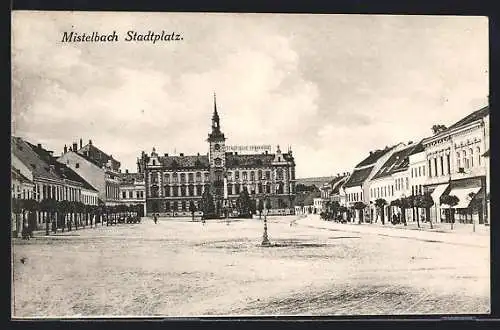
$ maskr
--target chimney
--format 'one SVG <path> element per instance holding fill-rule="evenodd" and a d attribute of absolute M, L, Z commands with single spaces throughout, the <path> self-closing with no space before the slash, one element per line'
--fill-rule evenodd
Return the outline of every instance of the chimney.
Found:
<path fill-rule="evenodd" d="M 129 174 L 129 170 L 127 168 L 125 171 L 126 174 Z"/>
<path fill-rule="evenodd" d="M 69 150 L 70 151 L 72 151 L 72 147 L 70 145 Z"/>
<path fill-rule="evenodd" d="M 38 149 L 42 149 L 42 146 L 39 142 L 37 145 Z"/>
<path fill-rule="evenodd" d="M 68 150 L 66 145 L 64 145 L 64 149 L 62 150 L 64 150 L 64 154 L 67 153 Z"/>
<path fill-rule="evenodd" d="M 180 153 L 180 156 L 183 157 L 184 155 L 184 153 Z"/>
<path fill-rule="evenodd" d="M 198 154 L 197 152 L 197 156 L 200 156 L 199 152 Z"/>
<path fill-rule="evenodd" d="M 265 152 L 266 156 L 268 153 L 267 149 Z M 237 154 L 237 153 L 236 152 L 236 154 Z"/>
<path fill-rule="evenodd" d="M 80 148 L 84 147 L 83 146 L 83 141 L 81 137 L 80 139 Z"/>
<path fill-rule="evenodd" d="M 50 166 L 50 171 L 53 172 L 55 171 L 55 166 L 51 164 L 52 165 L 48 165 Z"/>
<path fill-rule="evenodd" d="M 369 154 L 372 155 L 373 153 L 373 151 L 370 151 Z"/>
<path fill-rule="evenodd" d="M 92 145 L 92 141 L 93 140 L 89 139 L 89 145 Z"/>
<path fill-rule="evenodd" d="M 78 146 L 76 142 L 74 143 L 73 144 L 73 151 L 76 151 L 78 148 Z"/>

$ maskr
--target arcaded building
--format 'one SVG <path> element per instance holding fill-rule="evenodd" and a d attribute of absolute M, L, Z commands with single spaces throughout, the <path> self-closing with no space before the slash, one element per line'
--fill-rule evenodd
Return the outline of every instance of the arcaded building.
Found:
<path fill-rule="evenodd" d="M 138 161 L 139 173 L 145 173 L 146 197 L 147 214 L 156 213 L 183 216 L 191 214 L 190 209 L 193 205 L 197 211 L 201 211 L 201 201 L 203 192 L 208 188 L 214 199 L 216 214 L 221 215 L 226 209 L 231 213 L 236 210 L 236 201 L 242 191 L 246 188 L 253 202 L 257 207 L 261 201 L 271 207 L 270 211 L 275 214 L 288 214 L 293 212 L 293 201 L 295 194 L 295 163 L 291 149 L 284 153 L 278 146 L 275 153 L 268 152 L 249 154 L 240 154 L 226 151 L 226 138 L 221 129 L 219 116 L 216 102 L 214 97 L 214 106 L 211 129 L 207 139 L 208 153 L 193 155 L 171 155 L 165 154 L 161 157 L 154 148 L 149 156 L 144 151 Z"/>

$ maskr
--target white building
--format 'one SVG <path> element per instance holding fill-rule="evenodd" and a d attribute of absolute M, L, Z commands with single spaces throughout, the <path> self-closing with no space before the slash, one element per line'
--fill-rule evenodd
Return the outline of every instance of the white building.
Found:
<path fill-rule="evenodd" d="M 144 173 L 129 173 L 127 169 L 125 173 L 120 174 L 120 200 L 122 204 L 128 205 L 132 205 L 141 204 L 143 208 L 143 215 L 146 215 L 146 201 L 145 182 Z"/>
<path fill-rule="evenodd" d="M 399 150 L 402 144 L 398 144 L 391 147 L 387 147 L 380 150 L 370 151 L 370 155 L 358 164 L 357 164 L 352 173 L 343 185 L 343 194 L 345 194 L 345 203 L 347 207 L 351 209 L 350 214 L 351 215 L 350 220 L 365 222 L 370 220 L 370 212 L 368 207 L 370 199 L 369 194 L 369 182 L 373 176 L 377 173 L 380 168 L 387 160 L 391 156 L 393 152 Z M 362 211 L 352 209 L 357 202 L 361 202 L 365 204 L 366 208 Z"/>
<path fill-rule="evenodd" d="M 385 223 L 390 222 L 392 216 L 400 212 L 399 208 L 392 207 L 391 204 L 395 200 L 406 197 L 412 194 L 416 194 L 416 191 L 410 191 L 410 175 L 411 177 L 410 159 L 411 155 L 421 153 L 423 148 L 421 143 L 410 143 L 405 146 L 401 145 L 400 149 L 392 153 L 376 174 L 368 181 L 369 191 L 370 217 L 376 222 L 380 221 Z M 382 209 L 376 206 L 377 199 L 385 200 L 386 204 Z M 411 210 L 406 210 L 405 219 L 411 218 Z"/>
<path fill-rule="evenodd" d="M 59 162 L 69 167 L 98 190 L 98 199 L 104 202 L 106 206 L 112 206 L 120 204 L 120 182 L 119 178 L 120 172 L 120 163 L 113 158 L 112 155 L 108 155 L 93 145 L 91 139 L 86 146 L 82 146 L 82 143 L 80 139 L 80 146 L 79 150 L 76 143 L 68 149 L 65 145 L 63 154 L 58 159 Z"/>
<path fill-rule="evenodd" d="M 459 202 L 454 208 L 459 215 L 455 217 L 456 221 L 462 221 L 467 222 L 476 221 L 480 223 L 488 222 L 488 217 L 485 197 L 486 183 L 486 165 L 482 156 L 489 147 L 489 107 L 484 107 L 463 118 L 446 129 L 422 141 L 425 149 L 427 179 L 424 189 L 432 195 L 435 205 L 431 214 L 431 219 L 438 222 L 444 219 L 444 212 L 449 206 L 440 204 L 440 198 L 444 195 L 453 195 L 459 198 Z M 479 201 L 474 208 L 470 207 L 472 200 Z"/>

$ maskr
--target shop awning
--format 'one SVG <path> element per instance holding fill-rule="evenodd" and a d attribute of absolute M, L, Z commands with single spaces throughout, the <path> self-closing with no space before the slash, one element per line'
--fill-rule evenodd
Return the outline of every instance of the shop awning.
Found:
<path fill-rule="evenodd" d="M 458 188 L 452 189 L 448 195 L 453 195 L 459 198 L 459 202 L 458 203 L 454 208 L 462 209 L 464 208 L 468 208 L 475 195 L 478 193 L 481 188 L 482 187 L 470 187 L 466 188 Z M 471 198 L 470 194 L 474 194 Z"/>
<path fill-rule="evenodd" d="M 432 199 L 433 199 L 436 204 L 439 204 L 440 198 L 441 196 L 445 191 L 448 187 L 449 184 L 447 182 L 446 184 L 442 184 L 437 186 L 431 194 Z"/>

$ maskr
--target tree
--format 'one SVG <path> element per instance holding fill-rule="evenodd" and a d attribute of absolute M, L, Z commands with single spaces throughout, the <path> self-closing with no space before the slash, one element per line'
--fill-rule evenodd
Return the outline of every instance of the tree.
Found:
<path fill-rule="evenodd" d="M 440 198 L 440 203 L 443 204 L 448 205 L 448 211 L 447 218 L 451 223 L 451 230 L 453 230 L 453 225 L 455 221 L 454 216 L 454 212 L 452 212 L 452 207 L 453 207 L 458 204 L 459 200 L 458 196 L 452 195 L 442 195 Z"/>
<path fill-rule="evenodd" d="M 435 124 L 437 125 L 433 125 L 431 129 L 434 135 L 435 135 L 447 129 L 448 128 L 444 125 L 440 124 Z"/>
<path fill-rule="evenodd" d="M 380 211 L 382 224 L 385 225 L 385 206 L 387 205 L 387 201 L 385 199 L 379 198 L 375 200 L 375 204 L 376 208 Z"/>
<path fill-rule="evenodd" d="M 425 209 L 425 221 L 429 221 L 431 229 L 433 229 L 433 226 L 432 221 L 430 218 L 430 209 L 434 204 L 434 202 L 430 193 L 425 193 L 422 195 L 418 196 L 417 202 L 417 206 L 421 208 Z"/>
<path fill-rule="evenodd" d="M 15 198 L 11 198 L 11 202 L 12 212 L 15 216 L 16 228 L 15 236 L 18 237 L 19 234 L 22 230 L 21 224 L 19 220 L 21 212 L 22 212 L 20 199 Z"/>
<path fill-rule="evenodd" d="M 201 205 L 201 209 L 203 213 L 203 219 L 207 219 L 215 217 L 215 207 L 213 197 L 211 193 L 210 193 L 208 189 L 205 189 L 202 196 Z"/>
<path fill-rule="evenodd" d="M 52 223 L 54 214 L 57 210 L 57 202 L 55 199 L 49 198 L 51 199 L 43 199 L 40 203 L 40 210 L 46 213 L 47 213 L 47 218 L 46 216 L 45 223 L 46 235 L 49 235 L 49 219 Z"/>
<path fill-rule="evenodd" d="M 240 218 L 241 217 L 246 218 L 251 217 L 251 208 L 252 208 L 251 204 L 252 202 L 250 198 L 247 190 L 246 187 L 244 187 L 239 196 L 237 200 L 237 206 Z"/>
<path fill-rule="evenodd" d="M 408 206 L 408 207 L 412 209 L 412 217 L 414 222 L 416 218 L 418 228 L 420 228 L 420 224 L 418 216 L 416 216 L 415 208 L 417 205 L 417 196 L 412 195 L 407 197 L 406 198 L 406 203 Z"/>
<path fill-rule="evenodd" d="M 39 208 L 39 202 L 34 199 L 26 199 L 28 200 L 24 200 L 24 206 L 23 206 L 26 211 L 28 211 L 28 227 L 30 228 L 30 232 L 35 229 L 36 229 L 36 212 Z"/>
<path fill-rule="evenodd" d="M 362 218 L 362 213 L 365 208 L 366 208 L 366 204 L 360 201 L 356 201 L 353 206 L 356 211 L 357 209 L 360 215 L 359 220 L 359 224 L 361 223 L 363 219 Z"/>
<path fill-rule="evenodd" d="M 194 203 L 194 201 L 190 201 L 189 204 L 189 210 L 191 213 L 192 217 L 192 221 L 194 221 L 194 216 L 196 211 L 196 207 Z"/>
<path fill-rule="evenodd" d="M 336 219 L 338 215 L 340 208 L 340 203 L 337 201 L 333 201 L 329 203 L 328 208 L 329 212 L 330 212 L 332 219 Z"/>

